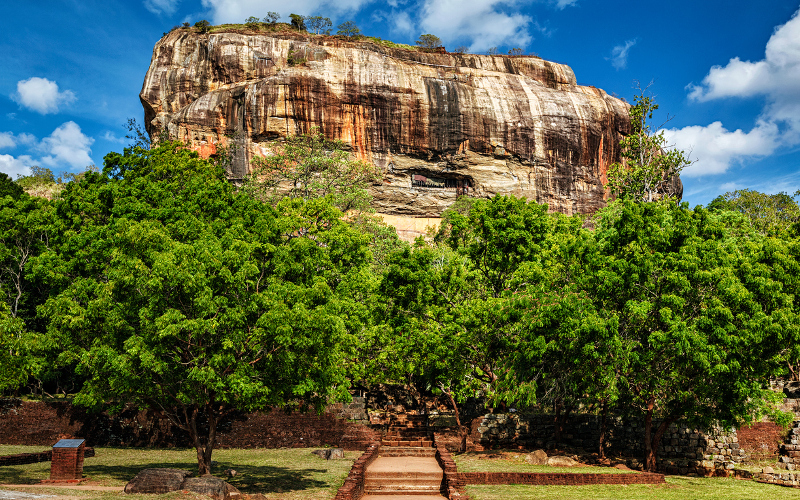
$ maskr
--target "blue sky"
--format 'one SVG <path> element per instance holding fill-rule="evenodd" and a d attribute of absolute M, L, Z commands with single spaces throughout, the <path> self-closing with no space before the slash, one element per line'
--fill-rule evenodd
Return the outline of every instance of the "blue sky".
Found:
<path fill-rule="evenodd" d="M 665 126 L 670 142 L 690 153 L 697 161 L 683 172 L 686 202 L 703 205 L 725 191 L 744 188 L 792 194 L 800 188 L 800 21 L 798 0 L 629 2 L 586 0 L 501 1 L 497 0 L 202 0 L 38 0 L 34 2 L 5 2 L 0 28 L 0 170 L 15 177 L 33 165 L 47 166 L 56 172 L 82 170 L 89 164 L 101 165 L 104 154 L 124 148 L 127 118 L 136 118 L 141 124 L 143 113 L 138 97 L 155 42 L 174 25 L 206 19 L 213 23 L 240 22 L 251 15 L 262 17 L 276 10 L 286 22 L 290 13 L 330 16 L 335 24 L 353 19 L 366 34 L 411 44 L 424 32 L 438 35 L 450 50 L 463 45 L 478 53 L 496 46 L 503 53 L 514 47 L 572 67 L 580 84 L 593 85 L 632 102 L 636 81 L 648 84 L 661 108 L 654 121 Z"/>

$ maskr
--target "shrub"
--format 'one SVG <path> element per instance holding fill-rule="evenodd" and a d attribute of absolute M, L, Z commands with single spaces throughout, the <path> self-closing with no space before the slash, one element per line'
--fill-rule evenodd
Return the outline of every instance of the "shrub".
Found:
<path fill-rule="evenodd" d="M 199 29 L 200 33 L 208 33 L 211 25 L 209 21 L 205 20 L 201 20 L 201 21 L 196 22 L 194 26 Z"/>
<path fill-rule="evenodd" d="M 291 24 L 294 28 L 300 31 L 306 31 L 307 29 L 305 23 L 306 17 L 301 15 L 294 14 L 290 14 Z"/>
<path fill-rule="evenodd" d="M 351 38 L 361 35 L 361 31 L 353 21 L 347 21 L 337 26 L 337 34 Z"/>

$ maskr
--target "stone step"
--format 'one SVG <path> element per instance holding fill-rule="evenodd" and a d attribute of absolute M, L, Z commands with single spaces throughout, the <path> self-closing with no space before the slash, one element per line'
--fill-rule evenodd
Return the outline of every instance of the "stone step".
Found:
<path fill-rule="evenodd" d="M 379 456 L 390 457 L 435 457 L 436 452 L 434 448 L 422 446 L 418 447 L 406 446 L 387 446 L 385 445 L 381 447 Z"/>
<path fill-rule="evenodd" d="M 423 485 L 401 484 L 394 482 L 393 483 L 382 485 L 365 484 L 364 491 L 365 494 L 395 495 L 404 494 L 427 494 L 425 495 L 435 494 L 440 492 L 440 485 Z"/>
<path fill-rule="evenodd" d="M 387 440 L 386 439 L 382 440 L 382 446 L 393 447 L 419 447 L 432 448 L 433 443 L 429 440 Z"/>
<path fill-rule="evenodd" d="M 446 498 L 440 494 L 414 493 L 399 492 L 394 494 L 390 493 L 366 494 L 360 498 L 362 500 L 442 500 Z"/>
<path fill-rule="evenodd" d="M 413 438 L 428 438 L 428 432 L 423 430 L 397 431 L 388 430 L 384 437 L 387 438 L 404 438 L 408 439 Z"/>

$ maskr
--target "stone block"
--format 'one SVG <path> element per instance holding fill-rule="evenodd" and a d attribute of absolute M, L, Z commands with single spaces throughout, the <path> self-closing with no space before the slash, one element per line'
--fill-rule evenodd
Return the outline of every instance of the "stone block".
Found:
<path fill-rule="evenodd" d="M 179 490 L 185 479 L 193 474 L 190 471 L 167 468 L 153 468 L 140 471 L 124 488 L 125 493 L 134 494 L 157 494 L 166 493 Z"/>

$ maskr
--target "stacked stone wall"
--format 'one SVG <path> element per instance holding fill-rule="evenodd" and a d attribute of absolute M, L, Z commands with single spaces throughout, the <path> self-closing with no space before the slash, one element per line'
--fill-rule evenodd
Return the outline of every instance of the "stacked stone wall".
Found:
<path fill-rule="evenodd" d="M 474 423 L 471 438 L 475 450 L 501 448 L 549 448 L 564 446 L 590 451 L 597 451 L 600 429 L 599 417 L 592 415 L 575 415 L 568 420 L 558 442 L 554 441 L 555 429 L 554 416 L 545 414 L 528 414 L 510 413 L 506 414 L 487 414 Z M 700 468 L 723 468 L 731 470 L 738 464 L 749 458 L 747 452 L 739 445 L 736 431 L 716 428 L 705 433 L 676 422 L 671 425 L 662 438 L 658 456 L 662 468 L 684 473 Z M 631 419 L 614 418 L 608 420 L 606 435 L 607 448 L 609 452 L 626 456 L 643 456 L 645 451 L 643 442 L 644 428 L 643 422 Z M 661 422 L 655 419 L 653 426 L 653 432 Z"/>

